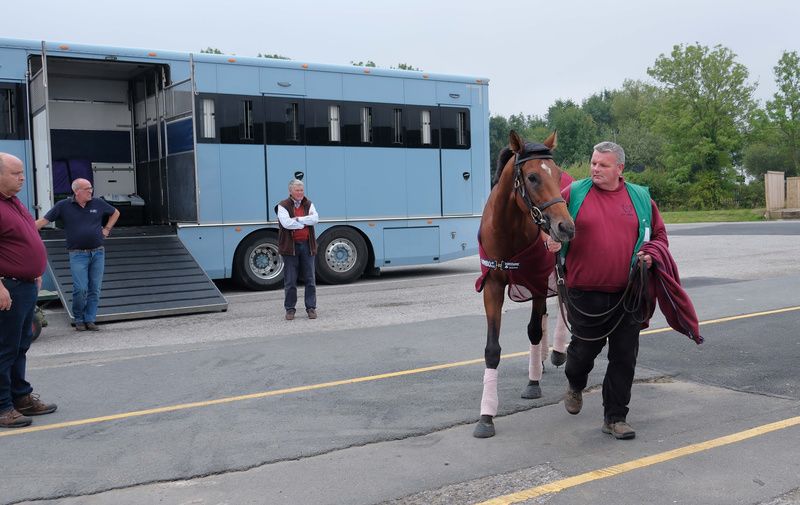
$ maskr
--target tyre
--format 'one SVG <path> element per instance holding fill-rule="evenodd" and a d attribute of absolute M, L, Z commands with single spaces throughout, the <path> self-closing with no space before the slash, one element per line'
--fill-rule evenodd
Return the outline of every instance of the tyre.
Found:
<path fill-rule="evenodd" d="M 264 290 L 275 289 L 283 286 L 283 280 L 284 266 L 282 258 L 279 253 L 277 233 L 270 231 L 261 231 L 252 234 L 243 240 L 238 247 L 234 257 L 233 278 L 242 287 L 254 290 Z"/>
<path fill-rule="evenodd" d="M 342 284 L 349 283 L 359 278 L 364 272 L 368 259 L 368 251 L 365 241 L 359 232 L 351 228 L 345 227 L 334 227 L 325 232 L 318 241 L 316 265 L 316 275 L 319 280 L 327 284 Z"/>

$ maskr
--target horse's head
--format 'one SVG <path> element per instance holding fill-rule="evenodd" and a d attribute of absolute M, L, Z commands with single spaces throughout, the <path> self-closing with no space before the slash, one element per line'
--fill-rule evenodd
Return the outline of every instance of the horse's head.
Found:
<path fill-rule="evenodd" d="M 513 159 L 508 161 L 514 163 L 514 185 L 518 203 L 524 212 L 529 212 L 536 223 L 540 225 L 555 240 L 563 242 L 571 240 L 576 229 L 561 194 L 559 183 L 561 170 L 552 160 L 552 153 L 557 143 L 557 135 L 554 131 L 542 144 L 525 142 L 516 132 L 510 131 L 509 148 L 515 155 Z"/>

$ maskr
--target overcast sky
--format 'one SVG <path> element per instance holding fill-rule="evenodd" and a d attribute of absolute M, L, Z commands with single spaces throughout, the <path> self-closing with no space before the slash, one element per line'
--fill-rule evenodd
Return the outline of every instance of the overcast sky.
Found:
<path fill-rule="evenodd" d="M 605 0 L 498 1 L 458 0 L 336 0 L 330 1 L 214 0 L 137 0 L 133 2 L 69 0 L 3 3 L 1 37 L 174 50 L 197 51 L 208 46 L 244 56 L 275 52 L 298 61 L 341 64 L 371 60 L 383 68 L 406 62 L 429 72 L 490 78 L 490 111 L 505 116 L 516 113 L 543 115 L 556 99 L 571 99 L 578 102 L 603 89 L 618 89 L 625 79 L 649 79 L 646 71 L 661 53 L 669 54 L 675 44 L 723 45 L 731 49 L 750 72 L 750 81 L 760 83 L 755 96 L 763 101 L 770 98 L 776 89 L 772 70 L 784 51 L 800 51 L 800 1 L 796 0 Z"/>

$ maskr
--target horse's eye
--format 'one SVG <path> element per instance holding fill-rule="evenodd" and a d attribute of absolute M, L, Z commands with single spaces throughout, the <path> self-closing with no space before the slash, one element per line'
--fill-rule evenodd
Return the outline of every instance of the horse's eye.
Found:
<path fill-rule="evenodd" d="M 537 174 L 533 173 L 527 176 L 527 178 L 530 183 L 535 185 L 539 183 L 539 177 Z"/>

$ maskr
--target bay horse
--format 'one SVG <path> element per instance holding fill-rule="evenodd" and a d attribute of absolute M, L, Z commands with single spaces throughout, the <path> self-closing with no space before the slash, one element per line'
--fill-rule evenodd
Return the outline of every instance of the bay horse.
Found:
<path fill-rule="evenodd" d="M 497 162 L 495 178 L 496 183 L 487 200 L 482 216 L 478 235 L 482 274 L 476 283 L 476 291 L 482 291 L 487 322 L 487 340 L 485 350 L 485 368 L 480 418 L 473 433 L 476 438 L 488 438 L 495 434 L 493 419 L 496 415 L 499 402 L 497 391 L 497 370 L 500 360 L 501 348 L 499 342 L 502 309 L 507 285 L 510 299 L 516 301 L 532 301 L 532 310 L 527 332 L 530 343 L 529 380 L 522 398 L 541 398 L 540 381 L 545 352 L 541 341 L 547 324 L 546 312 L 547 280 L 555 265 L 555 257 L 547 249 L 542 237 L 544 231 L 555 241 L 566 242 L 574 236 L 575 228 L 559 189 L 561 170 L 552 160 L 552 151 L 556 146 L 558 133 L 554 132 L 541 144 L 525 142 L 515 131 L 509 133 L 509 146 L 500 151 Z"/>

